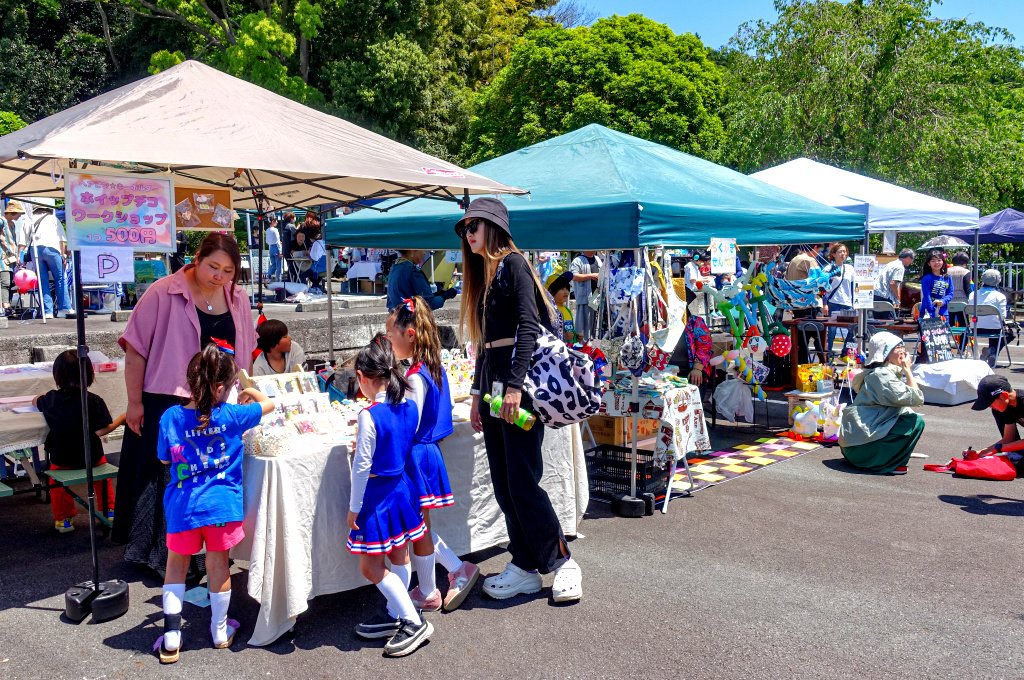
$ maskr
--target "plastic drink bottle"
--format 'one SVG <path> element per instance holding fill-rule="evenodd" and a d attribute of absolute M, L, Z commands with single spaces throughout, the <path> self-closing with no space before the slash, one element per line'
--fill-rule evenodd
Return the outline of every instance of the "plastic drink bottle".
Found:
<path fill-rule="evenodd" d="M 517 426 L 527 431 L 531 430 L 537 420 L 535 415 L 519 407 L 514 423 Z M 490 407 L 492 414 L 499 417 L 502 403 L 501 399 L 495 399 L 491 394 L 484 394 L 482 398 Z"/>

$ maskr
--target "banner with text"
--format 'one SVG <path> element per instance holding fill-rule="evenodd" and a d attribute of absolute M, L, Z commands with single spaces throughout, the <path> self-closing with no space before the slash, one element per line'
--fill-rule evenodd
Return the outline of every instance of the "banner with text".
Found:
<path fill-rule="evenodd" d="M 710 243 L 711 261 L 711 274 L 734 274 L 736 270 L 736 240 L 732 238 L 728 239 L 718 238 L 712 238 Z"/>
<path fill-rule="evenodd" d="M 171 178 L 120 174 L 108 174 L 68 171 L 65 176 L 65 205 L 68 246 L 71 250 L 86 247 L 128 248 L 143 252 L 172 252 L 176 249 L 173 196 L 173 184 Z"/>
<path fill-rule="evenodd" d="M 878 279 L 879 269 L 876 255 L 855 255 L 854 260 L 855 281 L 854 286 L 854 301 L 853 308 L 858 309 L 873 309 L 874 303 L 874 290 Z"/>
<path fill-rule="evenodd" d="M 80 247 L 79 252 L 83 284 L 99 284 L 130 283 L 134 281 L 134 251 L 130 248 Z"/>

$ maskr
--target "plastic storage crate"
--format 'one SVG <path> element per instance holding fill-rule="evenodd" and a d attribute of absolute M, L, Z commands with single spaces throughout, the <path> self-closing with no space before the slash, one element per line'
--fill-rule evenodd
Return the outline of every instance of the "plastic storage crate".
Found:
<path fill-rule="evenodd" d="M 631 448 L 605 444 L 600 444 L 585 451 L 591 495 L 597 499 L 609 501 L 630 493 Z M 654 462 L 654 452 L 646 450 L 637 450 L 636 491 L 637 495 L 645 493 L 663 494 L 667 486 L 668 469 L 657 467 Z"/>

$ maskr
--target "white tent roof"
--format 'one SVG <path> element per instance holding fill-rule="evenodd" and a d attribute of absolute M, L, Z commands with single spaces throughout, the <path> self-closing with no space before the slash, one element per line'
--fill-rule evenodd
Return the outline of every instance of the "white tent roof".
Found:
<path fill-rule="evenodd" d="M 923 231 L 973 229 L 978 226 L 979 209 L 936 198 L 805 158 L 798 159 L 752 174 L 757 179 L 838 209 L 867 214 L 869 231 L 897 230 L 902 231 Z"/>
<path fill-rule="evenodd" d="M 271 208 L 348 202 L 363 198 L 431 196 L 444 199 L 461 198 L 465 189 L 473 194 L 525 193 L 370 132 L 344 120 L 325 114 L 192 60 L 94 98 L 0 138 L 0 194 L 8 196 L 63 195 L 62 170 L 85 165 L 100 172 L 98 165 L 134 173 L 168 172 L 188 178 L 190 185 L 233 186 L 235 207 L 254 207 L 253 189 L 263 191 Z"/>

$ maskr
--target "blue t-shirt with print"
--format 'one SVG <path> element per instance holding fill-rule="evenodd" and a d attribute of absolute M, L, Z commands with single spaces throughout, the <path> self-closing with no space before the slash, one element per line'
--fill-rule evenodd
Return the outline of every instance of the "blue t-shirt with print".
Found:
<path fill-rule="evenodd" d="M 201 429 L 197 411 L 180 406 L 173 407 L 164 413 L 160 422 L 157 453 L 160 460 L 170 464 L 170 480 L 164 492 L 164 511 L 168 533 L 177 533 L 200 527 L 244 520 L 242 484 L 243 433 L 261 422 L 262 407 L 256 403 L 247 405 L 221 404 L 213 408 L 208 426 Z"/>

